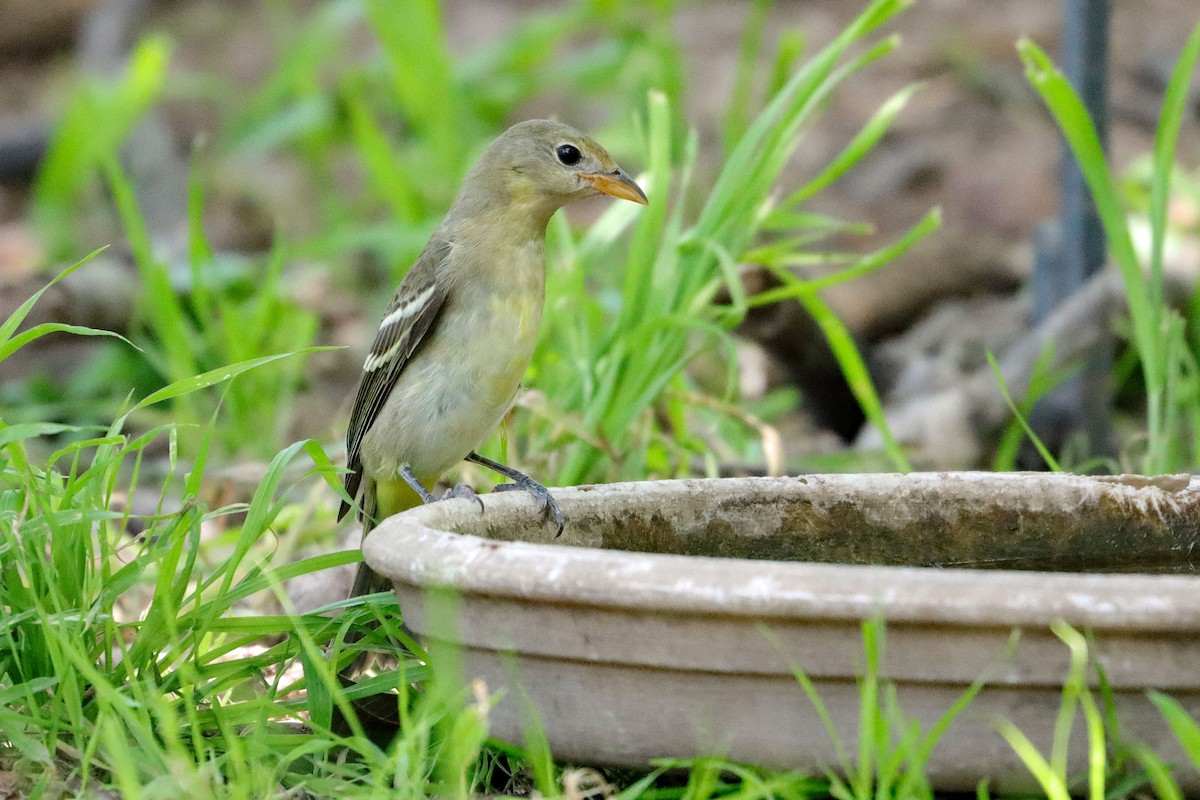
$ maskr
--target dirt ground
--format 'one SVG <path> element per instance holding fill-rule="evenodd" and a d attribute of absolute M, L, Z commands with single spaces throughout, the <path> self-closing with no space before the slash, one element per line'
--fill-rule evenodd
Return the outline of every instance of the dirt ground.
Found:
<path fill-rule="evenodd" d="M 901 49 L 850 80 L 839 92 L 789 169 L 797 182 L 818 172 L 890 94 L 913 81 L 924 84 L 875 154 L 815 200 L 812 209 L 875 224 L 878 234 L 856 244 L 865 249 L 894 238 L 934 205 L 944 210 L 942 229 L 888 268 L 830 292 L 828 299 L 858 338 L 870 347 L 906 331 L 947 302 L 972 302 L 983 294 L 1012 300 L 1031 269 L 1033 231 L 1056 213 L 1060 146 L 1053 124 L 1024 79 L 1014 43 L 1025 35 L 1057 54 L 1063 13 L 1060 3 L 1032 0 L 981 2 L 919 0 L 893 26 L 903 39 Z M 102 5 L 94 0 L 0 0 L 0 142 L 32 137 L 59 112 L 77 56 L 76 29 L 85 12 Z M 1119 170 L 1151 148 L 1159 102 L 1173 62 L 1200 13 L 1194 0 L 1131 0 L 1114 4 L 1111 43 L 1111 153 Z M 151 26 L 176 38 L 180 66 L 218 68 L 241 84 L 252 85 L 271 67 L 270 47 L 262 47 L 272 15 L 264 4 L 231 0 L 146 3 Z M 687 116 L 698 131 L 710 164 L 716 155 L 720 120 L 731 92 L 738 41 L 750 4 L 743 2 L 682 3 L 674 18 L 689 70 Z M 0 174 L 0 281 L 12 282 L 38 267 L 39 251 L 28 218 L 28 187 L 23 176 Z M 466 54 L 527 14 L 556 4 L 531 1 L 449 0 L 444 9 L 453 49 Z M 862 4 L 832 0 L 780 0 L 771 11 L 766 52 L 782 30 L 801 29 L 814 50 L 847 24 Z M 530 105 L 519 116 L 553 114 L 587 128 L 600 112 L 581 98 L 552 97 Z M 180 139 L 197 136 L 211 121 L 185 103 L 168 107 L 171 130 Z M 1200 163 L 1200 112 L 1193 100 L 1179 155 L 1184 165 Z M 992 314 L 1009 339 L 1028 323 L 1021 312 L 962 314 L 963 325 L 971 329 Z M 317 407 L 310 433 L 325 437 L 329 406 Z M 365 340 L 371 325 L 352 318 L 341 329 Z M 226 234 L 256 242 L 264 234 L 257 230 Z M 982 345 L 967 360 L 978 366 Z M 286 199 L 286 186 L 270 194 Z"/>

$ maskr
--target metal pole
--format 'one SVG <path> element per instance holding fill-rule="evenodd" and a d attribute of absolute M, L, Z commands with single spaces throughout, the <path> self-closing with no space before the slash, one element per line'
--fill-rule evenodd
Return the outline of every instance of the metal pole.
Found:
<path fill-rule="evenodd" d="M 1044 227 L 1035 238 L 1036 258 L 1032 282 L 1035 321 L 1040 321 L 1105 265 L 1106 244 L 1101 222 L 1077 161 L 1064 143 L 1060 188 L 1060 220 Z M 1089 455 L 1109 455 L 1112 451 L 1112 434 L 1110 426 L 1112 345 L 1106 341 L 1083 366 L 1082 371 L 1039 402 L 1034 414 L 1035 428 L 1048 444 L 1062 446 L 1072 434 L 1083 433 Z M 1065 73 L 1081 97 L 1106 148 L 1108 129 L 1107 73 L 1110 7 L 1108 0 L 1064 0 L 1063 64 Z"/>

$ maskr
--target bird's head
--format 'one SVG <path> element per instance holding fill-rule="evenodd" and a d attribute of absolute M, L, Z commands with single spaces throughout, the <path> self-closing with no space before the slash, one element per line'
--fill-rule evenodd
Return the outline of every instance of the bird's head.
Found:
<path fill-rule="evenodd" d="M 646 196 L 634 181 L 615 162 L 602 146 L 576 129 L 561 123 L 544 120 L 529 120 L 513 126 L 492 143 L 472 171 L 471 179 L 488 184 L 491 189 L 501 191 L 516 202 L 526 201 L 557 208 L 575 199 L 602 194 L 647 205 Z"/>

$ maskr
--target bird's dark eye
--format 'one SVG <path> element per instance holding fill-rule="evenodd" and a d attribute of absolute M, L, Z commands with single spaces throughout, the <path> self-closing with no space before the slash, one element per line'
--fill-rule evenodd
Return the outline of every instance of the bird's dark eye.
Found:
<path fill-rule="evenodd" d="M 561 163 L 565 165 L 570 166 L 577 164 L 582 158 L 581 152 L 576 146 L 569 144 L 561 144 L 556 149 L 556 154 Z"/>

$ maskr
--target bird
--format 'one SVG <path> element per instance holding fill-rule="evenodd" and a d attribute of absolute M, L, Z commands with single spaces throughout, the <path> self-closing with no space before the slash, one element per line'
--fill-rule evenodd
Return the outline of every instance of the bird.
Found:
<path fill-rule="evenodd" d="M 442 475 L 463 459 L 480 465 L 510 480 L 492 491 L 523 490 L 534 496 L 543 519 L 553 517 L 561 534 L 565 520 L 561 509 L 545 487 L 526 474 L 476 453 L 511 406 L 536 345 L 545 297 L 545 232 L 551 216 L 567 202 L 600 194 L 647 205 L 646 194 L 598 143 L 570 125 L 548 120 L 529 120 L 515 124 L 493 141 L 466 175 L 455 201 L 398 287 L 384 313 L 363 368 L 346 436 L 347 472 L 343 479 L 347 497 L 356 501 L 364 538 L 382 519 L 412 507 L 448 497 L 475 497 L 462 483 L 437 498 L 431 492 Z M 350 597 L 388 589 L 387 583 L 361 562 Z M 343 499 L 338 521 L 353 507 Z"/>

